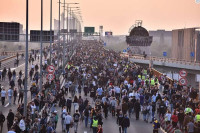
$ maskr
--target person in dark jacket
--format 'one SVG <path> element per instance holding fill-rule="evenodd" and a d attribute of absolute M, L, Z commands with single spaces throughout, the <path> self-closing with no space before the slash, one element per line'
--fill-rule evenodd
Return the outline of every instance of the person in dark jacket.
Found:
<path fill-rule="evenodd" d="M 160 123 L 156 120 L 158 119 L 155 119 L 153 125 L 153 133 L 158 133 L 158 129 L 160 128 Z"/>
<path fill-rule="evenodd" d="M 121 110 L 117 118 L 117 123 L 119 127 L 119 133 L 121 133 L 122 127 L 122 122 L 124 118 Z"/>
<path fill-rule="evenodd" d="M 127 133 L 127 129 L 130 125 L 130 120 L 127 115 L 128 114 L 125 114 L 124 119 L 122 121 L 122 125 L 123 133 Z"/>
<path fill-rule="evenodd" d="M 5 116 L 3 115 L 1 111 L 0 112 L 0 133 L 2 133 L 3 128 L 3 124 L 5 120 Z"/>
<path fill-rule="evenodd" d="M 14 112 L 13 114 L 12 109 L 10 109 L 7 117 L 7 124 L 8 132 L 13 124 L 14 116 Z"/>
<path fill-rule="evenodd" d="M 134 108 L 136 116 L 136 120 L 139 120 L 139 116 L 140 108 L 140 104 L 138 100 L 137 100 L 134 105 Z"/>

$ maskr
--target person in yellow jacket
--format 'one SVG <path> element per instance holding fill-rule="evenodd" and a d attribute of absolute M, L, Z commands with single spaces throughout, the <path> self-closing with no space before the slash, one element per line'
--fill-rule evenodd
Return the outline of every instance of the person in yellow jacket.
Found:
<path fill-rule="evenodd" d="M 195 122 L 198 123 L 200 122 L 200 111 L 195 117 Z"/>
<path fill-rule="evenodd" d="M 193 115 L 193 110 L 188 106 L 189 107 L 185 108 L 184 112 L 186 113 L 184 114 L 192 113 Z"/>
<path fill-rule="evenodd" d="M 92 121 L 91 125 L 93 129 L 93 133 L 97 133 L 98 124 L 98 120 L 95 116 Z"/>
<path fill-rule="evenodd" d="M 151 82 L 151 86 L 154 86 L 155 85 L 155 81 L 152 77 Z"/>

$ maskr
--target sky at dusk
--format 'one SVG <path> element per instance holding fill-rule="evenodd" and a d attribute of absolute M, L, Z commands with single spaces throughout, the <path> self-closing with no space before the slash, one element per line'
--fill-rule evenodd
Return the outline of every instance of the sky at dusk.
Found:
<path fill-rule="evenodd" d="M 97 31 L 99 30 L 99 26 L 102 25 L 104 26 L 104 31 L 113 31 L 113 35 L 127 35 L 129 29 L 135 22 L 135 20 L 143 20 L 143 26 L 149 30 L 165 29 L 168 30 L 184 28 L 193 27 L 200 27 L 200 4 L 196 4 L 194 0 L 66 0 L 66 2 L 78 2 L 81 9 L 83 20 L 83 26 L 95 26 Z M 26 16 L 25 12 L 26 8 L 25 5 L 27 0 L 0 0 L 0 21 L 8 22 L 13 21 L 21 23 L 25 26 Z M 41 0 L 29 0 L 29 29 L 40 29 L 40 6 Z M 44 0 L 44 30 L 49 30 L 50 24 L 50 0 Z M 53 0 L 53 18 L 58 19 L 58 0 Z M 61 7 L 61 14 L 63 11 L 63 7 Z M 64 0 L 60 1 L 64 3 Z"/>

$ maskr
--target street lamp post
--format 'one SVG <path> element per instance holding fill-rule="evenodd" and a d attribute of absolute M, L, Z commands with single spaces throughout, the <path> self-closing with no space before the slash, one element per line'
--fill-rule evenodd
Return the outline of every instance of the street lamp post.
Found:
<path fill-rule="evenodd" d="M 28 9 L 29 5 L 28 7 L 29 3 L 28 5 L 29 0 L 26 0 L 26 48 L 25 63 L 25 78 L 24 93 L 24 115 L 26 118 L 27 114 L 27 87 L 28 73 L 28 22 L 29 24 L 28 20 L 29 14 L 28 16 L 29 12 L 29 7 Z"/>
<path fill-rule="evenodd" d="M 52 0 L 51 0 L 50 5 L 50 64 L 51 66 L 52 56 Z"/>
<path fill-rule="evenodd" d="M 42 80 L 43 82 L 42 73 L 42 54 L 43 50 L 42 52 L 43 48 L 42 49 L 43 45 L 42 47 L 43 43 L 43 38 L 42 40 L 43 36 L 43 0 L 41 0 L 41 25 L 40 38 L 40 86 L 39 87 L 41 92 L 42 88 Z"/>
<path fill-rule="evenodd" d="M 65 47 L 65 35 L 64 32 L 63 32 L 63 59 L 62 59 L 63 60 L 63 66 L 62 69 L 64 73 L 64 69 L 65 69 L 65 50 L 66 50 L 66 47 Z M 63 14 L 64 16 L 63 16 L 63 29 L 65 29 L 65 0 L 64 0 L 64 11 L 63 12 L 64 14 Z M 63 31 L 65 31 L 63 30 Z M 68 30 L 68 29 L 67 29 Z"/>
<path fill-rule="evenodd" d="M 58 45 L 59 43 L 59 49 L 60 47 L 60 4 L 61 4 L 60 0 L 59 1 L 59 23 L 58 36 L 58 42 L 59 40 Z M 58 59 L 58 68 L 59 66 L 59 55 L 57 61 Z"/>

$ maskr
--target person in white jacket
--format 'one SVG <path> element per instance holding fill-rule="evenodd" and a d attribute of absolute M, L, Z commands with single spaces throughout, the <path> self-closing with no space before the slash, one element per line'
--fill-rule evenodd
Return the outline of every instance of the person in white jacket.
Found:
<path fill-rule="evenodd" d="M 25 131 L 26 127 L 25 129 L 25 120 L 24 122 L 25 118 L 24 116 L 20 121 L 19 124 L 19 126 L 22 132 Z"/>

